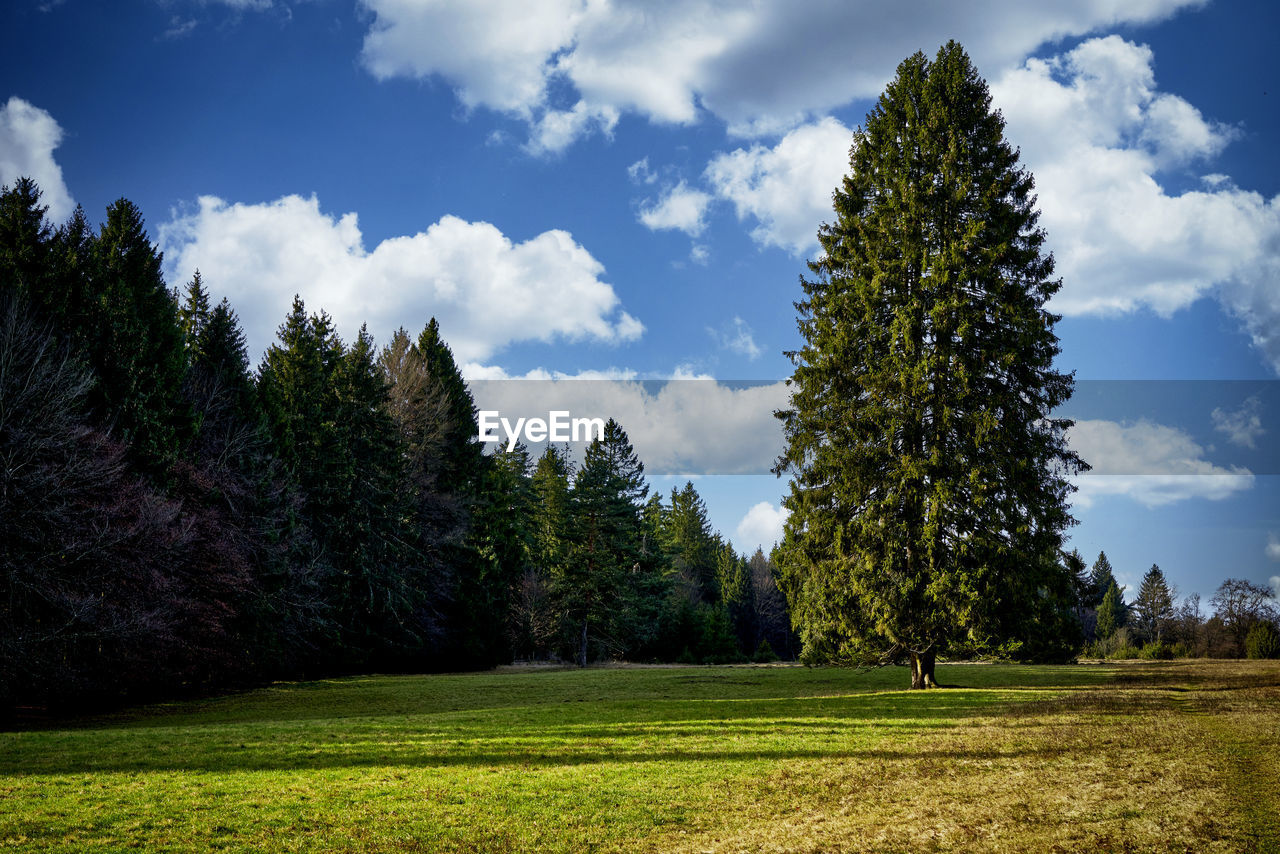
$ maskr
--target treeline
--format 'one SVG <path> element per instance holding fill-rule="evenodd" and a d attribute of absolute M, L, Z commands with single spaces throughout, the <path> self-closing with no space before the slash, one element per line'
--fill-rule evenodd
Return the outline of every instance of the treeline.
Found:
<path fill-rule="evenodd" d="M 1227 578 L 1210 598 L 1211 615 L 1203 610 L 1199 594 L 1190 594 L 1179 603 L 1176 588 L 1170 585 L 1158 565 L 1151 565 L 1131 603 L 1126 601 L 1124 589 L 1118 584 L 1106 552 L 1101 552 L 1091 568 L 1077 552 L 1072 552 L 1067 560 L 1075 574 L 1080 621 L 1084 632 L 1084 655 L 1097 658 L 1143 658 L 1160 659 L 1180 657 L 1249 658 L 1280 658 L 1280 613 L 1271 590 L 1243 579 Z"/>
<path fill-rule="evenodd" d="M 226 299 L 214 305 L 197 272 L 181 292 L 168 288 L 139 210 L 125 199 L 109 206 L 104 224 L 94 230 L 80 209 L 56 229 L 46 218 L 38 186 L 23 178 L 0 195 L 0 706 L 75 706 L 357 671 L 473 669 L 520 659 L 733 661 L 794 654 L 794 637 L 770 560 L 761 552 L 744 559 L 710 529 L 705 506 L 692 485 L 652 498 L 625 431 L 613 420 L 576 467 L 564 449 L 551 447 L 535 462 L 524 448 L 485 456 L 477 442 L 474 402 L 434 319 L 414 338 L 402 329 L 380 350 L 365 329 L 345 343 L 324 311 L 310 314 L 297 298 L 260 365 L 252 370 L 238 318 Z"/>

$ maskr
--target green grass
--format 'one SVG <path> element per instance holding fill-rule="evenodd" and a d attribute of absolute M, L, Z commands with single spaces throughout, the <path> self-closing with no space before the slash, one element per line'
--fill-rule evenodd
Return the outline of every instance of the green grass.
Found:
<path fill-rule="evenodd" d="M 909 693 L 901 668 L 867 672 L 791 667 L 643 668 L 514 671 L 456 675 L 364 677 L 288 684 L 208 701 L 162 705 L 46 729 L 0 733 L 0 851 L 506 851 L 510 850 L 869 851 L 927 850 L 1196 851 L 1280 850 L 1280 664 L 1251 662 L 1058 667 L 938 666 L 939 680 L 965 688 Z"/>

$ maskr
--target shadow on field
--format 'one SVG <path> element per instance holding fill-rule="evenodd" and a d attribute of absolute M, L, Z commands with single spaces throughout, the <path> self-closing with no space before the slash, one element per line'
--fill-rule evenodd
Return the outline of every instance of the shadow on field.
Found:
<path fill-rule="evenodd" d="M 907 759 L 926 760 L 1048 758 L 1062 754 L 1060 748 L 944 750 L 929 746 L 933 736 L 965 726 L 970 718 L 999 714 L 998 709 L 1043 695 L 1046 689 L 897 692 L 776 699 L 578 701 L 443 713 L 280 722 L 252 720 L 212 723 L 157 719 L 148 727 L 116 726 L 0 735 L 0 776 L 165 772 L 239 772 L 370 768 L 491 767 L 503 766 L 536 769 L 586 764 L 739 761 Z"/>

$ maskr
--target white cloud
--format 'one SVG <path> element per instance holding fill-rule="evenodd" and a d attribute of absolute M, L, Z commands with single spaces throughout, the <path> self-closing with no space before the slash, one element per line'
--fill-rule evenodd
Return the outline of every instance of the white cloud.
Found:
<path fill-rule="evenodd" d="M 692 475 L 705 474 L 766 474 L 784 447 L 781 427 L 773 412 L 787 404 L 788 390 L 783 382 L 734 388 L 703 376 L 680 371 L 666 381 L 639 381 L 629 371 L 586 372 L 572 376 L 539 370 L 512 379 L 503 370 L 470 363 L 464 367 L 479 409 L 497 410 L 514 422 L 516 417 L 546 417 L 550 410 L 567 410 L 574 417 L 615 418 L 627 433 L 648 474 Z"/>
<path fill-rule="evenodd" d="M 1220 174 L 1207 175 L 1202 188 L 1171 196 L 1157 180 L 1162 171 L 1186 166 L 1218 154 L 1237 131 L 1206 119 L 1184 99 L 1156 90 L 1151 50 L 1114 36 L 1087 41 L 1065 55 L 1047 60 L 1034 59 L 992 80 L 992 97 L 1007 119 L 1006 137 L 1021 147 L 1024 162 L 1035 175 L 1042 219 L 1065 284 L 1051 307 L 1067 315 L 1123 312 L 1146 307 L 1166 317 L 1211 292 L 1238 318 L 1274 367 L 1280 372 L 1280 290 L 1273 285 L 1280 275 L 1280 200 L 1241 190 Z"/>
<path fill-rule="evenodd" d="M 193 18 L 189 18 L 185 19 L 179 16 L 173 16 L 170 21 L 170 26 L 162 34 L 161 38 L 172 40 L 182 38 L 194 31 L 198 25 L 198 21 Z"/>
<path fill-rule="evenodd" d="M 596 128 L 610 137 L 619 118 L 617 111 L 609 107 L 592 108 L 580 100 L 570 110 L 546 110 L 533 126 L 530 140 L 526 147 L 533 154 L 552 154 L 561 152 L 589 129 Z"/>
<path fill-rule="evenodd" d="M 737 134 L 778 134 L 855 99 L 878 95 L 901 59 L 917 50 L 932 51 L 952 37 L 964 43 L 981 69 L 1008 67 L 1043 43 L 1109 26 L 1158 20 L 1202 0 L 1099 0 L 1070 4 L 996 0 L 976 6 L 929 0 L 905 16 L 898 6 L 870 1 L 808 4 L 801 10 L 784 0 L 736 4 L 705 0 L 660 3 L 649 0 L 546 0 L 537 4 L 512 0 L 361 0 L 373 18 L 361 52 L 364 66 L 381 79 L 397 76 L 446 80 L 467 107 L 485 106 L 539 125 L 546 114 L 567 110 L 551 93 L 568 90 L 573 121 L 561 123 L 560 132 L 535 142 L 534 148 L 564 147 L 592 124 L 577 118 L 635 113 L 657 123 L 690 124 L 704 111 L 717 116 Z"/>
<path fill-rule="evenodd" d="M 1204 458 L 1205 450 L 1187 434 L 1175 428 L 1143 421 L 1131 425 L 1103 420 L 1078 420 L 1069 431 L 1069 444 L 1092 468 L 1092 472 L 1074 478 L 1079 490 L 1073 499 L 1078 506 L 1089 507 L 1102 495 L 1125 496 L 1147 507 L 1155 507 L 1193 498 L 1220 500 L 1252 487 L 1255 476 L 1245 468 L 1217 466 Z"/>
<path fill-rule="evenodd" d="M 706 328 L 708 333 L 720 348 L 745 356 L 752 360 L 757 359 L 763 352 L 754 340 L 753 329 L 740 317 L 735 316 L 731 322 L 718 330 L 710 327 Z"/>
<path fill-rule="evenodd" d="M 48 217 L 56 224 L 61 223 L 73 212 L 75 204 L 63 179 L 61 168 L 52 155 L 62 141 L 63 131 L 55 119 L 47 112 L 14 95 L 0 110 L 0 185 L 11 186 L 18 178 L 29 177 L 38 184 L 42 192 L 41 202 L 48 207 Z"/>
<path fill-rule="evenodd" d="M 1265 551 L 1267 557 L 1273 561 L 1280 562 L 1280 539 L 1277 538 L 1276 534 L 1273 533 L 1268 535 L 1268 542 Z"/>
<path fill-rule="evenodd" d="M 627 169 L 628 175 L 632 181 L 637 183 L 652 184 L 657 181 L 657 176 L 650 168 L 648 157 L 647 156 L 633 163 Z"/>
<path fill-rule="evenodd" d="M 1271 576 L 1269 579 L 1269 584 L 1271 588 L 1272 592 L 1275 597 L 1280 598 L 1280 576 Z"/>
<path fill-rule="evenodd" d="M 301 294 L 310 311 L 328 310 L 348 337 L 365 321 L 383 343 L 396 327 L 420 328 L 434 315 L 460 362 L 486 358 L 514 341 L 591 340 L 616 343 L 637 339 L 644 325 L 620 308 L 615 290 L 600 278 L 605 268 L 565 231 L 552 230 L 515 244 L 491 224 L 445 216 L 422 233 L 385 240 L 369 251 L 364 247 L 355 212 L 336 217 L 322 212 L 317 199 L 291 195 L 266 204 L 232 204 L 212 196 L 201 197 L 195 207 L 160 227 L 159 238 L 170 282 L 185 282 L 197 267 L 212 293 L 228 296 L 244 321 L 251 352 L 255 356 L 274 340 L 275 327 L 284 319 L 294 293 Z"/>
<path fill-rule="evenodd" d="M 705 213 L 711 198 L 707 193 L 689 188 L 685 181 L 681 181 L 676 186 L 669 188 L 657 202 L 651 205 L 647 202 L 641 206 L 639 213 L 639 221 L 651 230 L 679 230 L 692 237 L 700 235 L 705 228 Z"/>
<path fill-rule="evenodd" d="M 1258 396 L 1252 396 L 1246 400 L 1238 410 L 1231 411 L 1215 408 L 1210 415 L 1215 430 L 1225 435 L 1232 444 L 1252 449 L 1256 448 L 1256 440 L 1267 431 L 1262 427 L 1260 413 L 1261 405 Z"/>
<path fill-rule="evenodd" d="M 715 156 L 706 168 L 705 178 L 718 196 L 733 203 L 739 219 L 751 218 L 758 223 L 751 233 L 754 240 L 763 246 L 778 246 L 798 255 L 817 246 L 817 226 L 832 218 L 832 194 L 848 170 L 848 154 L 852 140 L 852 131 L 836 119 L 829 117 L 789 132 L 772 148 L 758 145 Z"/>
<path fill-rule="evenodd" d="M 586 8 L 580 0 L 546 0 L 540 3 L 508 2 L 501 0 L 468 0 L 459 3 L 401 0 L 363 0 L 375 17 L 363 43 L 362 59 L 366 68 L 380 80 L 398 76 L 424 78 L 438 75 L 452 84 L 460 101 L 470 109 L 481 105 L 532 119 L 536 108 L 544 106 L 552 56 L 569 45 Z"/>
<path fill-rule="evenodd" d="M 774 506 L 767 502 L 759 502 L 749 509 L 737 526 L 735 539 L 735 548 L 741 553 L 752 553 L 757 546 L 768 552 L 774 544 L 781 541 L 785 523 L 790 513 L 784 508 Z"/>

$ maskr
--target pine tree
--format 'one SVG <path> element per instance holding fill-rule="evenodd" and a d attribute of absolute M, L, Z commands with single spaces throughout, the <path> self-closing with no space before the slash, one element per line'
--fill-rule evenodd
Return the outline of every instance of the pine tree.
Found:
<path fill-rule="evenodd" d="M 1145 575 L 1132 606 L 1136 619 L 1136 625 L 1143 639 L 1158 644 L 1162 642 L 1165 630 L 1173 618 L 1175 594 L 1171 589 L 1158 565 L 1153 564 Z"/>
<path fill-rule="evenodd" d="M 1059 349 L 1046 302 L 1059 288 L 1037 219 L 1032 180 L 1003 136 L 1003 120 L 963 49 L 952 41 L 931 61 L 919 53 L 904 62 L 853 141 L 850 173 L 835 194 L 835 221 L 818 232 L 824 255 L 809 265 L 816 278 L 801 280 L 805 298 L 796 304 L 804 347 L 793 353 L 790 408 L 780 413 L 788 445 L 775 471 L 795 475 L 785 503 L 790 512 L 782 549 L 783 581 L 809 660 L 912 660 L 912 687 L 932 686 L 935 656 L 953 644 L 998 646 L 1004 617 L 1063 570 L 1057 556 L 1069 524 L 1067 476 L 1083 465 L 1065 445 L 1066 422 L 1051 415 L 1071 394 L 1072 378 L 1052 366 Z"/>
<path fill-rule="evenodd" d="M 1097 608 L 1101 602 L 1107 590 L 1116 583 L 1112 566 L 1104 551 L 1100 552 L 1091 569 L 1090 578 L 1088 607 Z"/>
<path fill-rule="evenodd" d="M 616 607 L 627 603 L 633 571 L 640 568 L 641 548 L 640 512 L 649 489 L 643 479 L 643 465 L 638 459 L 623 428 L 614 420 L 609 418 L 602 438 L 594 439 L 585 452 L 582 468 L 577 474 L 572 495 L 571 527 L 573 543 L 558 590 L 572 636 L 571 644 L 578 666 L 586 666 L 592 641 L 608 652 L 622 652 L 626 646 L 616 633 L 620 615 Z"/>
<path fill-rule="evenodd" d="M 186 295 L 179 308 L 179 322 L 183 333 L 189 361 L 195 361 L 198 357 L 200 343 L 203 337 L 204 328 L 210 318 L 210 306 L 208 293 L 204 286 L 200 273 L 197 269 L 186 287 Z"/>
<path fill-rule="evenodd" d="M 487 633 L 492 649 L 490 656 L 496 661 L 510 661 L 514 647 L 512 640 L 522 633 L 513 621 L 512 605 L 527 570 L 534 567 L 536 545 L 535 512 L 536 497 L 531 479 L 531 464 L 526 446 L 518 441 L 510 451 L 502 447 L 490 457 L 485 468 L 475 513 L 473 538 L 479 560 L 480 583 L 477 588 L 487 598 L 478 609 L 491 624 Z"/>
<path fill-rule="evenodd" d="M 715 604 L 720 601 L 720 587 L 717 577 L 717 553 L 722 545 L 712 531 L 705 503 L 695 489 L 691 481 L 687 481 L 683 489 L 672 488 L 669 506 L 662 517 L 663 523 L 665 551 L 673 572 L 682 583 L 688 586 L 698 601 Z"/>
<path fill-rule="evenodd" d="M 181 394 L 186 369 L 182 333 L 176 305 L 161 275 L 161 258 L 146 233 L 140 210 L 124 198 L 108 207 L 107 219 L 94 242 L 92 279 L 96 300 L 98 326 L 89 333 L 90 362 L 99 380 L 90 401 L 97 412 L 129 442 L 135 459 L 147 470 L 156 475 L 175 460 L 179 448 L 191 429 L 191 417 Z"/>
<path fill-rule="evenodd" d="M 50 271 L 50 259 L 53 233 L 46 219 L 48 207 L 40 204 L 41 191 L 32 179 L 23 177 L 10 186 L 0 187 L 0 301 L 11 302 L 16 295 L 48 320 L 48 301 L 57 297 L 45 284 Z"/>
<path fill-rule="evenodd" d="M 1107 640 L 1120 628 L 1126 625 L 1127 619 L 1127 607 L 1124 601 L 1123 591 L 1113 579 L 1103 596 L 1097 610 L 1096 636 L 1100 640 Z"/>

